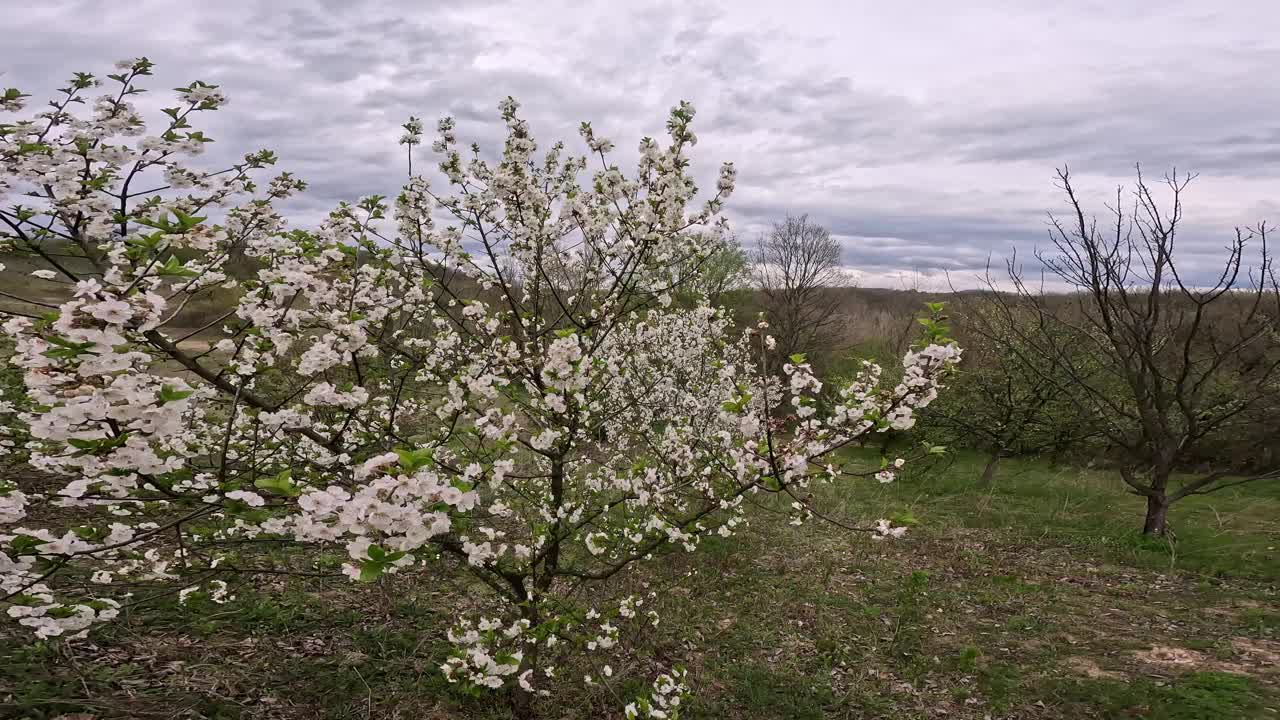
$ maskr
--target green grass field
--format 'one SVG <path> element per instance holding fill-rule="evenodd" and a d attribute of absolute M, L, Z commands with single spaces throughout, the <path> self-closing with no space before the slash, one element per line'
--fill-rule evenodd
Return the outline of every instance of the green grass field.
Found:
<path fill-rule="evenodd" d="M 961 456 L 930 473 L 912 473 L 890 486 L 866 482 L 823 490 L 822 507 L 841 518 L 913 517 L 917 524 L 904 540 L 884 544 L 818 522 L 797 529 L 766 508 L 752 509 L 752 527 L 738 538 L 710 540 L 699 554 L 677 554 L 625 579 L 617 594 L 670 585 L 659 601 L 662 623 L 632 635 L 610 685 L 588 690 L 573 681 L 541 709 L 547 719 L 610 717 L 662 667 L 684 663 L 695 691 L 687 718 L 892 718 L 1229 720 L 1280 716 L 1280 485 L 1245 486 L 1183 502 L 1172 511 L 1176 543 L 1140 537 L 1141 503 L 1105 473 L 1013 460 L 1004 464 L 993 489 L 979 490 L 980 459 Z M 14 634 L 0 636 L 0 716 L 24 718 L 505 718 L 501 702 L 460 694 L 436 670 L 447 651 L 443 632 L 472 589 L 447 579 L 421 575 L 387 578 L 372 588 L 335 580 L 284 579 L 239 588 L 227 605 L 161 606 L 138 612 L 76 644 L 30 644 Z M 582 667 L 560 669 L 560 678 L 595 671 L 585 660 Z"/>

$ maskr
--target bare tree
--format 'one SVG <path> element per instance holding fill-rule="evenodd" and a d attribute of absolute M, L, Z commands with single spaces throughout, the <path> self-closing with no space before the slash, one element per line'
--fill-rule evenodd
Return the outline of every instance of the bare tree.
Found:
<path fill-rule="evenodd" d="M 774 224 L 770 232 L 761 236 L 756 254 L 754 273 L 762 294 L 766 314 L 773 334 L 785 355 L 810 352 L 818 348 L 835 321 L 838 298 L 827 289 L 839 283 L 840 247 L 825 227 L 809 221 L 807 214 L 796 217 L 788 215 L 783 222 Z"/>
<path fill-rule="evenodd" d="M 1235 230 L 1219 273 L 1205 281 L 1197 281 L 1174 257 L 1175 241 L 1183 221 L 1182 194 L 1194 176 L 1174 173 L 1163 180 L 1169 196 L 1162 204 L 1138 170 L 1131 209 L 1126 210 L 1120 188 L 1104 228 L 1087 215 L 1064 167 L 1057 175 L 1071 210 L 1067 219 L 1051 216 L 1050 234 L 1057 253 L 1036 255 L 1050 273 L 1076 289 L 1066 299 L 1031 290 L 1015 258 L 1007 265 L 1015 296 L 1000 294 L 988 276 L 988 298 L 1010 315 L 1028 307 L 1037 323 L 1000 348 L 1032 371 L 1050 361 L 1055 371 L 1039 376 L 1075 401 L 1087 404 L 1099 420 L 1099 429 L 1117 452 L 1115 460 L 1120 476 L 1132 492 L 1147 499 L 1144 534 L 1165 535 L 1169 506 L 1181 499 L 1260 479 L 1280 477 L 1280 464 L 1249 468 L 1219 467 L 1176 481 L 1174 471 L 1186 471 L 1197 450 L 1228 433 L 1237 432 L 1248 414 L 1265 403 L 1274 402 L 1280 377 L 1280 290 L 1268 246 L 1268 226 Z M 1249 270 L 1245 251 L 1253 242 L 1259 246 L 1258 264 Z"/>
<path fill-rule="evenodd" d="M 1097 424 L 1087 404 L 1077 403 L 1055 387 L 1068 381 L 1056 360 L 1022 352 L 1022 360 L 1007 351 L 1008 346 L 1018 342 L 1017 335 L 1033 328 L 1038 320 L 1028 312 L 1013 313 L 983 297 L 955 293 L 959 311 L 955 319 L 957 331 L 967 337 L 964 364 L 948 382 L 948 407 L 932 406 L 922 416 L 918 430 L 938 444 L 971 448 L 986 453 L 987 459 L 980 479 L 984 488 L 992 485 L 999 462 L 1006 457 L 1052 453 L 1054 459 L 1068 448 L 1078 448 L 1082 442 L 1098 435 Z M 1089 373 L 1089 366 L 1078 357 L 1071 364 L 1076 375 Z M 1045 377 L 1055 375 L 1056 382 L 1046 382 Z M 1021 328 L 1010 327 L 1011 322 L 1021 323 Z M 1040 363 L 1035 368 L 1026 364 L 1033 361 Z"/>

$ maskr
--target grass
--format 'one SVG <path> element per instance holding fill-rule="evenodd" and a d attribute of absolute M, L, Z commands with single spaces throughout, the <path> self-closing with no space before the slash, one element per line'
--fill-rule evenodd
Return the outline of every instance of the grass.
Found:
<path fill-rule="evenodd" d="M 1228 718 L 1265 717 L 1273 712 L 1264 707 L 1253 684 L 1244 675 L 1207 671 L 1187 673 L 1172 684 L 1140 679 L 1127 683 L 1113 680 L 1088 682 L 1064 680 L 1054 689 L 1063 700 L 1065 707 L 1075 707 L 1084 712 L 1101 709 L 1106 717 L 1140 717 L 1152 720 L 1220 720 Z"/>
<path fill-rule="evenodd" d="M 39 303 L 61 303 L 69 297 L 69 283 L 65 277 L 59 276 L 53 280 L 44 280 L 31 276 L 32 270 L 49 269 L 49 265 L 37 257 L 15 253 L 0 253 L 0 288 L 10 295 Z M 188 300 L 168 325 L 175 330 L 182 328 L 199 328 L 217 319 L 233 306 L 240 293 L 239 289 L 216 287 L 202 291 Z M 0 309 L 37 315 L 49 311 L 48 307 L 18 301 L 10 297 L 0 297 Z M 59 260 L 74 273 L 87 273 L 91 267 L 85 259 L 63 254 Z M 212 333 L 206 333 L 200 337 L 207 339 Z M 178 330 L 179 335 L 186 334 Z"/>
<path fill-rule="evenodd" d="M 1002 461 L 999 479 L 990 490 L 981 490 L 973 480 L 981 474 L 984 458 L 965 454 L 948 458 L 944 470 L 921 471 L 904 482 L 876 488 L 863 488 L 842 498 L 851 510 L 866 504 L 910 512 L 937 527 L 998 531 L 1032 542 L 1049 542 L 1058 547 L 1083 552 L 1094 558 L 1147 569 L 1174 569 L 1211 576 L 1271 578 L 1280 577 L 1280 483 L 1261 482 L 1230 488 L 1208 496 L 1193 496 L 1174 504 L 1169 520 L 1177 542 L 1140 535 L 1145 500 L 1124 491 L 1113 472 L 1065 467 L 1054 469 L 1039 461 L 1014 459 Z"/>
<path fill-rule="evenodd" d="M 986 718 L 1186 720 L 1280 718 L 1280 489 L 1256 484 L 1184 501 L 1173 508 L 1174 543 L 1144 539 L 1137 532 L 1143 507 L 1106 474 L 1016 460 L 1007 462 L 991 490 L 977 489 L 982 459 L 963 456 L 929 474 L 913 473 L 890 485 L 863 483 L 823 491 L 821 507 L 846 519 L 912 515 L 919 523 L 903 540 L 882 544 L 820 523 L 791 528 L 782 516 L 755 510 L 750 529 L 738 538 L 712 539 L 696 555 L 676 554 L 626 579 L 620 593 L 638 591 L 645 582 L 675 585 L 657 600 L 662 625 L 630 637 L 610 690 L 565 681 L 559 701 L 542 708 L 549 719 L 616 717 L 615 693 L 632 696 L 661 667 L 683 663 L 696 693 L 682 716 L 690 719 L 863 718 Z M 241 585 L 228 605 L 164 606 L 137 613 L 75 644 L 27 643 L 16 635 L 0 635 L 0 716 L 46 720 L 77 712 L 96 718 L 507 718 L 503 704 L 458 693 L 436 670 L 448 650 L 442 634 L 466 588 L 444 577 L 386 578 L 374 589 L 337 582 L 297 579 L 256 590 Z"/>

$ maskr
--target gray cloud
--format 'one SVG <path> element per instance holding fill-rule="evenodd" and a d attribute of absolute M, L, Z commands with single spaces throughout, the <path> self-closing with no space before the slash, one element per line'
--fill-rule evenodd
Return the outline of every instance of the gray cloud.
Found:
<path fill-rule="evenodd" d="M 310 196 L 290 209 L 302 222 L 313 220 L 338 200 L 394 192 L 405 170 L 398 126 L 410 113 L 431 120 L 448 113 L 458 118 L 461 138 L 493 145 L 502 137 L 495 106 L 506 95 L 517 96 L 541 142 L 576 139 L 576 123 L 587 119 L 629 153 L 640 136 L 660 134 L 668 107 L 685 98 L 699 107 L 696 172 L 709 183 L 720 160 L 736 161 L 741 182 L 729 214 L 748 239 L 788 212 L 807 212 L 843 242 L 846 262 L 881 280 L 909 271 L 972 273 L 1017 248 L 1024 259 L 1046 243 L 1045 211 L 1062 209 L 1053 181 L 1054 167 L 1070 163 L 1082 192 L 1097 211 L 1139 161 L 1153 173 L 1173 165 L 1202 173 L 1189 194 L 1182 258 L 1207 278 L 1232 226 L 1280 216 L 1280 120 L 1274 115 L 1274 68 L 1280 65 L 1280 41 L 1256 31 L 1280 22 L 1280 9 L 1265 0 L 1236 3 L 1229 14 L 1190 0 L 1164 3 L 1157 12 L 1136 3 L 1033 5 L 992 0 L 962 6 L 931 0 L 899 7 L 877 3 L 651 2 L 613 6 L 561 0 L 534 3 L 469 0 L 435 8 L 413 0 L 226 1 L 213 3 L 142 0 L 107 7 L 93 0 L 56 0 L 1 18 L 0 83 L 46 95 L 74 70 L 105 71 L 115 59 L 144 54 L 161 64 L 148 107 L 162 107 L 161 90 L 198 78 L 222 84 L 234 101 L 209 124 L 212 163 L 268 146 L 313 186 Z"/>

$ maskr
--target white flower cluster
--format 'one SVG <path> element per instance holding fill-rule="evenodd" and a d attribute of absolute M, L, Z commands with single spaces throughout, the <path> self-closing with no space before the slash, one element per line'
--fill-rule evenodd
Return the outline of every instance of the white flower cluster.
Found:
<path fill-rule="evenodd" d="M 102 599 L 70 604 L 55 602 L 53 596 L 40 586 L 34 586 L 18 598 L 18 603 L 10 605 L 7 612 L 8 616 L 16 619 L 19 624 L 32 628 L 36 637 L 43 638 L 66 636 L 76 638 L 85 637 L 93 624 L 108 621 L 117 617 L 119 604 L 114 600 Z"/>
<path fill-rule="evenodd" d="M 496 619 L 482 618 L 476 622 L 463 620 L 448 632 L 448 639 L 458 648 L 440 668 L 449 682 L 466 682 L 478 687 L 493 689 L 502 687 L 508 677 L 515 677 L 520 668 L 524 652 L 519 647 L 531 623 L 522 619 L 505 626 Z M 527 690 L 533 689 L 529 683 L 531 672 L 525 672 L 517 680 Z M 502 646 L 518 648 L 503 650 Z"/>
<path fill-rule="evenodd" d="M 889 520 L 885 519 L 881 519 L 876 522 L 872 538 L 876 540 L 895 539 L 904 536 L 908 528 L 905 526 L 893 526 Z"/>
<path fill-rule="evenodd" d="M 672 720 L 678 717 L 681 700 L 689 694 L 689 688 L 686 683 L 688 673 L 682 669 L 677 668 L 669 674 L 662 674 L 652 683 L 652 690 L 649 696 L 628 704 L 623 711 L 628 720 L 643 718 L 653 718 L 659 720 Z"/>
<path fill-rule="evenodd" d="M 27 495 L 14 487 L 0 492 L 0 524 L 13 524 L 26 517 L 26 508 L 28 501 Z"/>
<path fill-rule="evenodd" d="M 294 517 L 293 532 L 298 539 L 316 541 L 335 541 L 347 536 L 354 536 L 368 548 L 368 535 L 375 534 L 384 539 L 383 543 L 394 550 L 407 552 L 421 548 L 432 538 L 447 533 L 451 527 L 449 511 L 466 512 L 475 507 L 479 496 L 475 490 L 463 491 L 434 472 L 425 469 L 410 473 L 384 472 L 361 486 L 353 493 L 336 486 L 304 493 L 298 500 L 299 514 Z M 374 458 L 372 462 L 397 460 L 395 454 Z M 372 475 L 370 462 L 361 467 Z"/>

